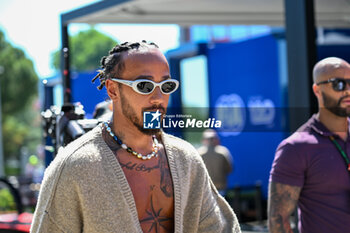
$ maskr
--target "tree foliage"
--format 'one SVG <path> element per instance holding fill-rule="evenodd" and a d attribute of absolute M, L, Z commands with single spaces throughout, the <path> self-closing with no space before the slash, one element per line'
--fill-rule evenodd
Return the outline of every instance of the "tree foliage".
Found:
<path fill-rule="evenodd" d="M 76 35 L 69 38 L 70 48 L 70 63 L 72 69 L 79 71 L 85 71 L 96 70 L 100 65 L 100 61 L 101 57 L 107 55 L 109 50 L 117 44 L 116 41 L 93 28 L 88 29 L 90 30 L 80 32 Z M 61 50 L 57 50 L 53 55 L 53 65 L 55 69 L 60 69 Z"/>
<path fill-rule="evenodd" d="M 38 76 L 34 70 L 32 61 L 26 57 L 22 50 L 14 47 L 9 43 L 5 39 L 4 33 L 0 31 L 0 65 L 1 69 L 0 76 L 1 106 L 2 111 L 3 149 L 5 159 L 11 157 L 18 158 L 20 151 L 23 146 L 28 147 L 34 147 L 33 143 L 37 144 L 40 143 L 40 129 L 32 124 L 38 117 L 39 112 L 35 112 L 33 108 L 33 101 L 36 100 L 38 87 Z M 32 142 L 31 146 L 27 145 Z"/>

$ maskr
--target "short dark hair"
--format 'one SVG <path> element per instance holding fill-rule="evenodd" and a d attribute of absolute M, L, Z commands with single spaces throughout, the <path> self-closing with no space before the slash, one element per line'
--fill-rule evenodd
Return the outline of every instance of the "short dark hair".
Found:
<path fill-rule="evenodd" d="M 106 80 L 112 78 L 116 76 L 119 76 L 120 72 L 124 69 L 124 64 L 122 58 L 122 53 L 131 50 L 137 50 L 141 47 L 142 48 L 147 48 L 151 46 L 158 48 L 158 46 L 154 43 L 143 40 L 140 42 L 127 42 L 117 45 L 109 51 L 109 55 L 102 57 L 101 62 L 101 68 L 102 68 L 99 72 L 92 80 L 93 83 L 98 77 L 100 81 L 98 88 L 100 91 L 105 85 Z"/>

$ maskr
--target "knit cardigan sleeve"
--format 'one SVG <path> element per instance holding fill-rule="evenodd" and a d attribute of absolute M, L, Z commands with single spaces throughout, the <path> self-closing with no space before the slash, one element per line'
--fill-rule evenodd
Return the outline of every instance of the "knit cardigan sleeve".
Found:
<path fill-rule="evenodd" d="M 241 232 L 239 224 L 235 214 L 229 204 L 225 200 L 218 192 L 215 187 L 208 174 L 205 169 L 204 176 L 202 193 L 201 198 L 201 208 L 199 221 L 198 226 L 198 232 L 205 233 L 219 232 L 226 233 L 237 233 Z"/>
<path fill-rule="evenodd" d="M 65 157 L 58 155 L 46 170 L 43 182 L 41 186 L 40 195 L 39 195 L 37 207 L 35 211 L 33 221 L 30 232 L 34 233 L 61 232 L 82 232 L 82 217 L 79 197 L 76 185 L 71 175 L 72 167 L 67 165 L 67 161 L 70 157 Z"/>
<path fill-rule="evenodd" d="M 241 232 L 239 224 L 237 219 L 231 208 L 221 195 L 219 195 L 210 179 L 209 180 L 209 187 L 210 191 L 203 196 L 203 209 L 208 209 L 208 213 L 202 214 L 202 218 L 199 223 L 198 232 L 204 233 L 207 232 L 228 232 L 237 233 Z"/>

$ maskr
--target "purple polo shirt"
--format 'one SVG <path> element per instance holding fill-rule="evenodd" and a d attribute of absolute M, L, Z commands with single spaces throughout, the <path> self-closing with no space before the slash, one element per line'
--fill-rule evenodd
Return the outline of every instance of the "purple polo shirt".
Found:
<path fill-rule="evenodd" d="M 349 156 L 350 154 L 350 136 L 345 142 L 331 132 L 318 120 L 315 114 L 309 120 L 292 135 L 281 142 L 277 149 L 270 174 L 270 181 L 301 187 L 302 187 L 298 203 L 299 223 L 299 233 L 350 233 L 350 175 L 347 169 L 343 158 L 335 146 L 330 140 L 328 136 L 333 135 L 338 143 Z"/>

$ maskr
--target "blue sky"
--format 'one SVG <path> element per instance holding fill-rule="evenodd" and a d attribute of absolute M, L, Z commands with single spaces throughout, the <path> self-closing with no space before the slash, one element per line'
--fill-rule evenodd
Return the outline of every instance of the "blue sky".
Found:
<path fill-rule="evenodd" d="M 40 78 L 44 78 L 55 74 L 51 66 L 51 54 L 55 51 L 60 48 L 60 14 L 73 10 L 98 1 L 94 0 L 61 0 L 57 1 L 39 0 L 0 0 L 0 28 L 5 34 L 6 40 L 16 47 L 23 49 L 28 57 L 34 62 L 35 69 Z M 164 52 L 170 49 L 177 47 L 179 42 L 179 28 L 175 25 L 133 25 L 118 24 L 114 25 L 96 25 L 96 29 L 112 37 L 120 42 L 127 41 L 132 41 L 145 39 L 157 43 Z M 82 30 L 86 29 L 90 26 L 82 24 L 74 24 L 69 27 L 70 36 Z"/>

